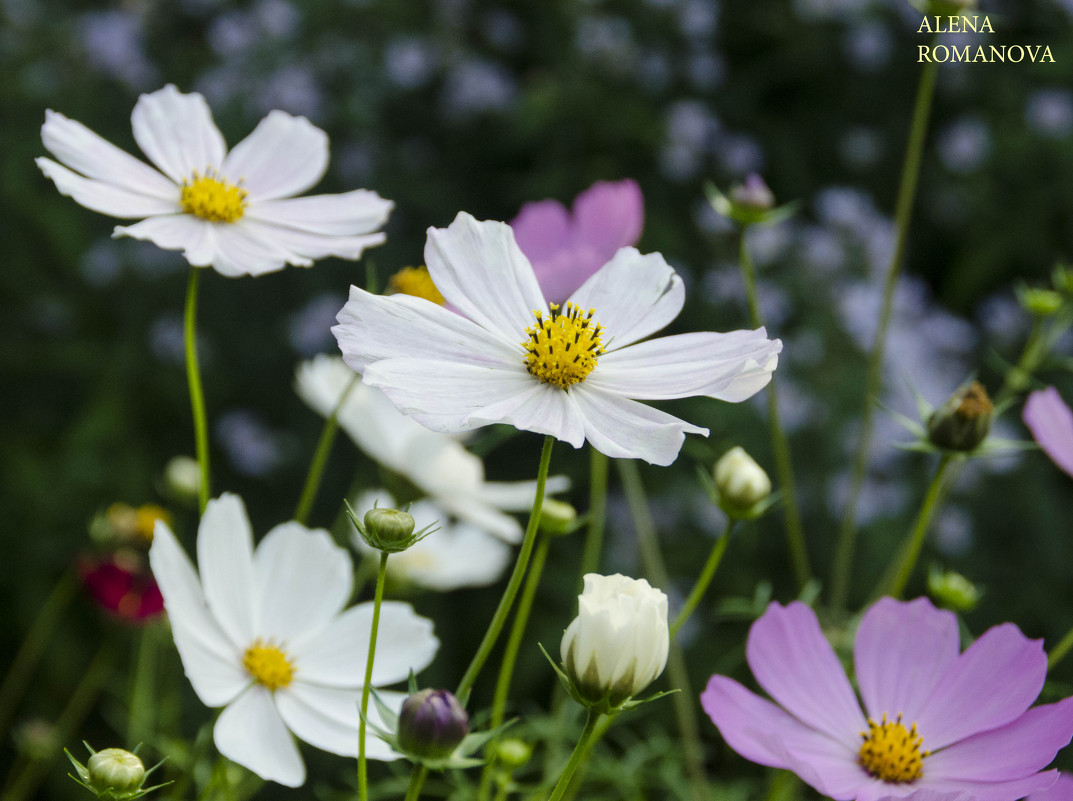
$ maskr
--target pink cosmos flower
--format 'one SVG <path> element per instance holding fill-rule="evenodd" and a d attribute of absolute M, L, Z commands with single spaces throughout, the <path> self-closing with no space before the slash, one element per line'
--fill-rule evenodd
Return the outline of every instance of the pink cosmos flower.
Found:
<path fill-rule="evenodd" d="M 164 611 L 162 594 L 142 558 L 122 552 L 98 559 L 86 559 L 79 567 L 84 587 L 87 592 L 102 609 L 119 619 L 135 624 L 148 622 L 157 617 Z"/>
<path fill-rule="evenodd" d="M 1064 402 L 1054 386 L 1030 394 L 1023 408 L 1023 419 L 1039 445 L 1057 466 L 1069 475 L 1073 477 L 1073 412 Z"/>
<path fill-rule="evenodd" d="M 839 801 L 908 798 L 919 801 L 1012 801 L 1049 788 L 1059 776 L 1055 770 L 1040 772 L 1073 737 L 1073 698 L 1029 709 L 1043 685 L 1048 662 L 1040 640 L 1028 640 L 1013 623 L 992 627 L 961 654 L 956 615 L 935 609 L 926 598 L 904 603 L 884 597 L 864 613 L 854 643 L 855 672 L 864 712 L 836 654 L 823 635 L 814 611 L 798 601 L 786 607 L 773 603 L 749 631 L 746 656 L 756 681 L 777 703 L 761 698 L 727 676 L 713 676 L 700 700 L 730 747 L 751 761 L 792 771 L 822 794 Z"/>
<path fill-rule="evenodd" d="M 610 261 L 620 248 L 635 245 L 640 237 L 644 220 L 643 198 L 639 186 L 631 179 L 616 182 L 598 182 L 575 198 L 571 214 L 560 202 L 548 199 L 525 204 L 511 223 L 517 244 L 532 264 L 540 286 L 549 302 L 562 303 L 596 271 Z"/>

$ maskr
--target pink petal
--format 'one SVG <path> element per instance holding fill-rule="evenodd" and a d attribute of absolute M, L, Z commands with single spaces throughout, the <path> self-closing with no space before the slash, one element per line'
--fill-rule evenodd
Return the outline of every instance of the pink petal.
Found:
<path fill-rule="evenodd" d="M 620 247 L 635 246 L 640 237 L 644 222 L 643 197 L 640 188 L 635 181 L 628 179 L 616 182 L 598 182 L 577 197 L 573 206 L 574 220 L 574 246 L 589 246 L 600 254 L 603 262 L 608 261 Z"/>
<path fill-rule="evenodd" d="M 1030 393 L 1023 410 L 1023 418 L 1039 445 L 1058 467 L 1073 477 L 1073 412 L 1063 401 L 1054 386 L 1047 389 Z"/>
<path fill-rule="evenodd" d="M 517 244 L 537 269 L 537 264 L 546 261 L 569 247 L 571 235 L 571 224 L 567 210 L 561 203 L 553 200 L 543 200 L 525 204 L 515 218 L 509 223 L 514 232 Z"/>
<path fill-rule="evenodd" d="M 1026 801 L 1073 801 L 1073 774 L 1065 773 L 1061 773 L 1055 783 L 1049 789 L 1034 792 L 1027 797 Z"/>
<path fill-rule="evenodd" d="M 937 792 L 950 793 L 965 792 L 975 801 L 1016 801 L 1028 795 L 1048 789 L 1053 786 L 1058 775 L 1056 771 L 1048 771 L 1009 781 L 991 782 L 960 780 L 943 780 L 931 781 L 922 779 L 923 789 L 931 789 Z M 858 801 L 865 801 L 862 797 Z"/>
<path fill-rule="evenodd" d="M 959 631 L 956 617 L 952 612 L 936 610 L 925 597 L 906 603 L 883 597 L 869 609 L 861 620 L 856 636 L 854 650 L 856 676 L 865 707 L 870 717 L 878 721 L 884 713 L 892 720 L 902 713 L 907 724 L 917 720 L 923 704 L 939 680 L 952 668 L 960 653 Z"/>

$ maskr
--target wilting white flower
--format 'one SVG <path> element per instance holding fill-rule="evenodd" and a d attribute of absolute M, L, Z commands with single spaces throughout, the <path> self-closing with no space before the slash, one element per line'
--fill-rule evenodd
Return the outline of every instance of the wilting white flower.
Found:
<path fill-rule="evenodd" d="M 342 612 L 352 591 L 352 565 L 346 552 L 334 544 L 326 530 L 310 530 L 293 521 L 272 528 L 255 550 L 246 510 L 239 496 L 226 494 L 209 502 L 199 527 L 197 547 L 200 578 L 165 522 L 157 523 L 149 560 L 161 590 L 183 666 L 197 696 L 209 707 L 225 707 L 214 726 L 214 740 L 221 754 L 265 779 L 297 787 L 305 781 L 305 767 L 291 733 L 326 752 L 357 757 L 360 697 L 370 637 L 373 604 L 364 603 Z M 375 685 L 393 684 L 428 665 L 439 647 L 430 620 L 417 616 L 408 604 L 386 601 L 381 608 L 373 676 Z M 393 759 L 399 756 L 377 738 L 368 738 L 366 748 L 370 758 Z M 381 697 L 399 706 L 403 694 L 381 692 Z"/>
<path fill-rule="evenodd" d="M 764 329 L 726 333 L 691 333 L 640 342 L 672 322 L 684 304 L 683 282 L 658 253 L 645 255 L 625 247 L 572 294 L 562 309 L 545 301 L 530 263 L 517 246 L 510 226 L 496 222 L 480 222 L 461 212 L 448 229 L 429 228 L 425 258 L 432 280 L 454 311 L 408 295 L 376 296 L 354 286 L 334 328 L 345 362 L 363 375 L 363 382 L 380 388 L 399 409 L 435 431 L 458 432 L 498 422 L 553 436 L 579 448 L 586 439 L 598 450 L 614 458 L 640 458 L 662 466 L 674 461 L 687 433 L 708 434 L 706 430 L 633 400 L 666 399 L 703 395 L 739 402 L 761 390 L 770 380 L 782 342 L 768 340 Z"/>
<path fill-rule="evenodd" d="M 723 455 L 716 463 L 712 473 L 722 501 L 737 509 L 743 510 L 750 509 L 770 495 L 772 488 L 769 476 L 742 447 L 736 446 Z"/>
<path fill-rule="evenodd" d="M 511 548 L 501 540 L 470 524 L 448 522 L 446 513 L 433 502 L 425 500 L 413 503 L 409 509 L 418 530 L 439 522 L 439 528 L 401 552 L 392 554 L 387 565 L 389 575 L 426 588 L 442 592 L 467 587 L 485 586 L 494 582 L 500 577 L 511 562 Z M 385 491 L 363 492 L 351 506 L 359 515 L 376 505 L 381 508 L 397 508 L 393 497 Z M 366 553 L 374 552 L 356 533 L 352 538 L 357 549 Z"/>
<path fill-rule="evenodd" d="M 584 589 L 579 598 L 579 615 L 568 625 L 561 642 L 561 656 L 564 668 L 582 702 L 610 710 L 642 691 L 661 674 L 667 662 L 669 647 L 669 632 L 667 618 L 667 596 L 643 579 L 634 579 L 617 574 L 608 576 L 591 573 L 584 576 Z"/>
<path fill-rule="evenodd" d="M 532 506 L 536 486 L 534 482 L 490 482 L 484 480 L 484 466 L 480 458 L 468 452 L 456 438 L 431 430 L 403 414 L 378 390 L 360 382 L 351 387 L 355 375 L 339 357 L 321 355 L 299 365 L 296 376 L 296 390 L 305 402 L 324 417 L 330 415 L 349 386 L 351 390 L 337 416 L 338 424 L 368 456 L 388 469 L 405 477 L 447 513 L 512 543 L 520 542 L 523 530 L 517 520 L 503 511 L 528 511 Z M 566 490 L 569 483 L 565 477 L 550 477 L 545 492 L 552 493 Z"/>
<path fill-rule="evenodd" d="M 113 217 L 142 219 L 137 224 L 116 227 L 113 235 L 148 240 L 165 249 L 182 251 L 191 265 L 210 266 L 226 276 L 257 275 L 281 269 L 287 264 L 308 267 L 317 259 L 332 256 L 357 260 L 365 248 L 383 243 L 385 235 L 376 232 L 385 222 L 394 204 L 367 190 L 294 198 L 320 181 L 328 165 L 328 136 L 304 118 L 274 110 L 229 153 L 203 96 L 197 93 L 183 94 L 170 84 L 153 93 L 141 95 L 131 115 L 135 141 L 159 171 L 119 149 L 78 122 L 49 109 L 42 130 L 43 146 L 61 162 L 39 157 L 35 162 L 59 190 L 85 207 Z"/>

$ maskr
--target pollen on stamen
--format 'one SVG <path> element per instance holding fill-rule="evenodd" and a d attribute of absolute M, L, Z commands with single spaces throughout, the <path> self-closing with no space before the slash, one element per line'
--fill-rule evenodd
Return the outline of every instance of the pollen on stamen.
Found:
<path fill-rule="evenodd" d="M 246 649 L 243 659 L 243 665 L 253 679 L 272 691 L 288 686 L 292 682 L 295 671 L 294 665 L 284 650 L 272 640 L 266 641 L 258 638 Z"/>
<path fill-rule="evenodd" d="M 599 324 L 592 322 L 593 308 L 584 313 L 575 303 L 568 303 L 560 314 L 558 304 L 550 304 L 550 316 L 546 318 L 540 310 L 533 310 L 536 324 L 525 330 L 530 338 L 521 344 L 527 352 L 524 360 L 529 373 L 541 381 L 565 389 L 584 380 L 595 369 L 598 357 L 604 353 L 601 337 L 603 330 Z"/>
<path fill-rule="evenodd" d="M 919 778 L 923 771 L 923 759 L 931 753 L 921 749 L 923 738 L 918 732 L 915 723 L 908 729 L 901 723 L 902 715 L 898 715 L 895 721 L 888 721 L 885 713 L 878 724 L 874 719 L 868 718 L 869 731 L 860 733 L 863 740 L 858 756 L 858 763 L 874 777 L 890 783 L 909 783 Z"/>
<path fill-rule="evenodd" d="M 180 204 L 184 212 L 212 222 L 221 222 L 232 223 L 241 219 L 245 212 L 247 191 L 241 187 L 231 183 L 219 176 L 212 170 L 203 175 L 195 171 L 192 178 L 183 183 L 181 189 Z"/>

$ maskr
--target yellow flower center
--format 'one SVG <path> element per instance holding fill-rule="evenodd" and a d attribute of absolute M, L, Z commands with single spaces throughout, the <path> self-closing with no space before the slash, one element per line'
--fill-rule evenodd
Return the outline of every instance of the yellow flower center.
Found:
<path fill-rule="evenodd" d="M 258 637 L 246 651 L 243 658 L 243 665 L 249 674 L 259 683 L 273 691 L 289 685 L 293 680 L 295 669 L 289 658 L 282 648 L 271 641 L 266 642 Z"/>
<path fill-rule="evenodd" d="M 195 172 L 192 179 L 184 182 L 181 188 L 180 203 L 184 212 L 212 222 L 222 222 L 233 223 L 242 218 L 246 204 L 247 191 L 221 178 L 214 171 L 202 175 Z"/>
<path fill-rule="evenodd" d="M 439 305 L 445 305 L 445 299 L 432 280 L 427 267 L 423 266 L 416 267 L 405 267 L 389 278 L 389 291 L 394 294 L 405 294 L 423 298 Z"/>
<path fill-rule="evenodd" d="M 901 721 L 901 713 L 894 722 L 889 722 L 884 714 L 880 723 L 868 718 L 869 732 L 860 732 L 864 741 L 859 751 L 858 763 L 874 777 L 887 782 L 898 783 L 912 782 L 922 775 L 923 759 L 931 753 L 920 749 L 924 738 L 918 734 L 915 723 L 907 730 Z"/>
<path fill-rule="evenodd" d="M 602 326 L 592 322 L 593 308 L 584 313 L 575 303 L 568 303 L 565 310 L 560 314 L 558 304 L 550 304 L 551 314 L 546 319 L 542 312 L 533 310 L 537 323 L 526 330 L 530 338 L 522 344 L 526 351 L 525 362 L 528 372 L 541 381 L 565 389 L 584 380 L 596 367 L 598 357 L 604 353 L 601 340 Z"/>

